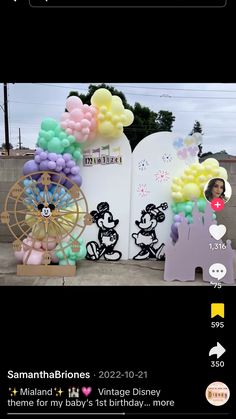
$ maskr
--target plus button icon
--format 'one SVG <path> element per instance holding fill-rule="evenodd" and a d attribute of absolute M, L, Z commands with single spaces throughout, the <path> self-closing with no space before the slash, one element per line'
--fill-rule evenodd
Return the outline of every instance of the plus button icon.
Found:
<path fill-rule="evenodd" d="M 216 198 L 212 200 L 211 203 L 211 208 L 215 211 L 219 211 L 223 210 L 224 206 L 224 201 L 220 198 Z"/>

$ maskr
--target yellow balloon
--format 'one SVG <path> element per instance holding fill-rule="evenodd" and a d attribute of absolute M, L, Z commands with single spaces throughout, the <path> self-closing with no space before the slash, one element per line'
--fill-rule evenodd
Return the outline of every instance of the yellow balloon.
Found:
<path fill-rule="evenodd" d="M 122 100 L 119 96 L 115 95 L 113 95 L 112 98 L 113 101 L 116 101 L 122 104 Z"/>
<path fill-rule="evenodd" d="M 114 130 L 114 125 L 109 121 L 103 121 L 105 122 L 101 122 L 98 127 L 98 130 L 101 135 L 108 136 L 112 136 L 112 134 Z"/>
<path fill-rule="evenodd" d="M 112 103 L 111 101 L 110 111 L 114 114 L 123 114 L 124 112 L 124 107 L 122 103 L 123 102 L 120 102 L 116 100 L 115 101 L 113 96 L 112 98 Z"/>
<path fill-rule="evenodd" d="M 186 200 L 193 200 L 199 198 L 200 194 L 201 194 L 201 190 L 200 190 L 199 186 L 194 183 L 188 183 L 183 186 L 183 195 Z"/>
<path fill-rule="evenodd" d="M 209 158 L 207 159 L 202 163 L 205 167 L 206 165 L 214 167 L 219 167 L 219 163 L 216 159 L 212 158 Z"/>
<path fill-rule="evenodd" d="M 130 125 L 132 124 L 134 120 L 134 116 L 133 112 L 128 109 L 125 109 L 124 111 L 124 115 L 126 118 L 126 122 L 123 122 L 123 124 L 125 127 Z"/>
<path fill-rule="evenodd" d="M 226 180 L 228 179 L 228 175 L 226 169 L 222 167 L 219 167 L 219 171 L 217 177 L 224 178 L 222 179 Z"/>
<path fill-rule="evenodd" d="M 110 106 L 110 105 L 112 101 L 112 95 L 109 90 L 108 90 L 104 88 L 97 89 L 91 98 L 91 104 L 95 106 L 99 107 L 103 105 Z"/>

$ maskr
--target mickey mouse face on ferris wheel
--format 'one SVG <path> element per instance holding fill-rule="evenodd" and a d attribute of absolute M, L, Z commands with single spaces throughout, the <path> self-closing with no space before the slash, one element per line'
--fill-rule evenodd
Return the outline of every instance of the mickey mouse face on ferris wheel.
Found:
<path fill-rule="evenodd" d="M 52 214 L 52 211 L 55 210 L 55 205 L 53 204 L 49 204 L 48 206 L 44 204 L 40 203 L 39 205 L 38 203 L 38 210 L 41 211 L 41 215 L 45 218 L 49 218 Z"/>

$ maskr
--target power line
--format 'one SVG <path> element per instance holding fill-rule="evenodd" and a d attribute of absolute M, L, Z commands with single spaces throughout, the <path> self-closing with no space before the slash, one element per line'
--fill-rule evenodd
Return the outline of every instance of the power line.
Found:
<path fill-rule="evenodd" d="M 116 86 L 117 87 L 132 88 L 136 88 L 148 90 L 157 90 L 178 91 L 189 91 L 210 92 L 215 92 L 232 93 L 236 93 L 236 90 L 232 90 L 212 89 L 203 89 L 183 88 L 175 88 L 165 87 L 147 86 L 131 85 L 113 84 L 115 83 L 111 84 L 112 87 Z M 73 87 L 73 86 L 56 85 L 52 84 L 43 84 L 35 83 L 36 85 L 40 85 L 53 87 L 57 88 L 78 89 L 78 86 Z M 83 88 L 82 88 L 81 90 L 87 90 Z M 94 83 L 97 84 L 103 84 L 101 83 Z M 93 83 L 88 83 L 91 84 L 95 84 Z"/>

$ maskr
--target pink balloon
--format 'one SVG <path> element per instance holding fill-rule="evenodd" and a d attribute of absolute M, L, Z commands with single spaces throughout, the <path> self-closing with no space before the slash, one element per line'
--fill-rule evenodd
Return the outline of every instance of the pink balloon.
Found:
<path fill-rule="evenodd" d="M 69 120 L 68 125 L 68 127 L 72 129 L 72 130 L 76 128 L 75 127 L 76 123 L 72 120 Z"/>
<path fill-rule="evenodd" d="M 75 96 L 70 96 L 66 101 L 66 109 L 71 112 L 72 110 L 73 112 L 73 109 L 77 108 L 81 108 L 83 104 L 82 103 L 81 99 L 79 97 Z"/>
<path fill-rule="evenodd" d="M 91 130 L 95 130 L 97 127 L 97 123 L 95 119 L 92 119 L 90 122 L 90 128 Z"/>
<path fill-rule="evenodd" d="M 78 122 L 82 120 L 84 116 L 82 110 L 77 108 L 73 110 L 72 111 L 70 114 L 70 115 L 73 120 L 73 121 Z"/>
<path fill-rule="evenodd" d="M 84 104 L 83 107 L 83 111 L 86 112 L 90 111 L 90 106 L 88 104 Z"/>
<path fill-rule="evenodd" d="M 81 132 L 76 132 L 74 135 L 77 141 L 80 142 L 81 142 L 83 136 L 82 136 Z"/>
<path fill-rule="evenodd" d="M 23 241 L 23 248 L 24 252 L 28 250 L 32 247 L 32 240 L 34 239 L 30 238 L 25 238 Z"/>
<path fill-rule="evenodd" d="M 92 113 L 91 112 L 87 112 L 85 115 L 85 118 L 89 120 L 89 122 L 92 118 Z"/>
<path fill-rule="evenodd" d="M 55 249 L 56 245 L 57 245 L 56 240 L 54 237 L 49 237 L 46 239 L 45 237 L 42 241 L 42 247 L 45 251 L 47 249 L 51 251 L 51 250 Z"/>
<path fill-rule="evenodd" d="M 43 255 L 44 252 L 33 249 L 34 250 L 25 252 L 25 254 L 23 258 L 23 263 L 25 263 L 29 265 L 40 265 L 42 263 L 42 259 Z M 27 261 L 26 263 L 26 260 L 29 253 L 30 252 L 31 252 L 29 257 Z"/>
<path fill-rule="evenodd" d="M 61 121 L 64 121 L 68 119 L 69 117 L 69 113 L 68 112 L 64 112 L 61 116 Z"/>
<path fill-rule="evenodd" d="M 89 121 L 86 119 L 82 119 L 81 123 L 81 127 L 84 128 L 90 128 L 91 124 L 90 121 Z"/>
<path fill-rule="evenodd" d="M 35 250 L 36 249 L 37 250 L 41 249 L 41 241 L 37 240 L 36 240 L 33 246 Z"/>
<path fill-rule="evenodd" d="M 90 111 L 94 117 L 97 113 L 97 108 L 92 105 L 90 107 Z"/>
<path fill-rule="evenodd" d="M 58 257 L 56 255 L 52 255 L 51 257 L 51 261 L 54 263 L 58 263 L 59 261 Z"/>
<path fill-rule="evenodd" d="M 90 131 L 90 129 L 88 128 L 83 128 L 81 132 L 82 132 L 83 136 L 86 135 L 88 135 Z"/>
<path fill-rule="evenodd" d="M 67 127 L 67 122 L 63 121 L 63 123 L 62 121 L 60 125 L 61 127 L 61 128 L 65 130 Z"/>
<path fill-rule="evenodd" d="M 71 128 L 67 128 L 66 131 L 67 134 L 70 135 L 73 133 L 73 132 Z"/>
<path fill-rule="evenodd" d="M 80 131 L 81 127 L 80 121 L 79 123 L 78 121 L 75 125 L 75 129 L 76 131 Z"/>

